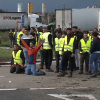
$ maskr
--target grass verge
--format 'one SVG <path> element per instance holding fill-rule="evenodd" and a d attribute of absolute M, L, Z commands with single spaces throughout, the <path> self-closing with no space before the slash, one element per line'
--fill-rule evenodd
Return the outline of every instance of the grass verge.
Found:
<path fill-rule="evenodd" d="M 12 49 L 4 49 L 0 48 L 0 61 L 11 61 L 12 53 Z"/>

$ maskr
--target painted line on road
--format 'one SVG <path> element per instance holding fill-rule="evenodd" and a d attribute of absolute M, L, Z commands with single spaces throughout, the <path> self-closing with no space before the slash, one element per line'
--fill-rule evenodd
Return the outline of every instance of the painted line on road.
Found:
<path fill-rule="evenodd" d="M 10 89 L 0 89 L 0 91 L 12 91 L 17 90 L 17 88 L 14 88 Z"/>
<path fill-rule="evenodd" d="M 30 88 L 30 90 L 50 90 L 55 89 L 57 88 Z"/>
<path fill-rule="evenodd" d="M 89 99 L 90 100 L 97 100 L 93 95 L 89 95 L 85 94 L 87 95 L 83 94 L 74 94 L 68 95 L 56 94 L 47 94 L 50 96 L 54 97 L 65 100 L 73 100 L 75 99 L 70 99 L 70 97 L 80 97 L 84 99 L 81 100 L 85 99 L 84 98 L 85 97 Z"/>
<path fill-rule="evenodd" d="M 87 89 L 89 87 L 68 87 L 65 89 Z"/>
<path fill-rule="evenodd" d="M 6 76 L 0 76 L 0 78 L 4 78 Z"/>

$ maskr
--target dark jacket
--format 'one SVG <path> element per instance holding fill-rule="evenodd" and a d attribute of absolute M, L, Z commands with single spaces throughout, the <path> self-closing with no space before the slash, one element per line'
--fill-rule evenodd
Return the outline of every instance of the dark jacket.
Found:
<path fill-rule="evenodd" d="M 52 48 L 53 49 L 52 39 L 52 35 L 50 33 L 48 36 L 48 40 L 49 44 Z"/>
<path fill-rule="evenodd" d="M 91 48 L 90 53 L 97 52 L 95 51 L 100 51 L 100 39 L 98 37 L 94 37 L 96 38 L 93 38 L 93 40 L 91 44 Z"/>
<path fill-rule="evenodd" d="M 24 35 L 20 38 L 25 41 L 25 43 L 29 46 L 31 41 L 35 41 L 34 37 L 31 35 Z M 23 45 L 21 40 L 20 43 L 22 45 Z"/>
<path fill-rule="evenodd" d="M 10 40 L 13 40 L 13 33 L 9 33 L 9 36 Z"/>
<path fill-rule="evenodd" d="M 76 49 L 78 49 L 78 45 L 80 41 L 83 37 L 83 33 L 81 33 L 78 31 L 74 34 L 73 32 L 73 36 L 76 36 Z"/>

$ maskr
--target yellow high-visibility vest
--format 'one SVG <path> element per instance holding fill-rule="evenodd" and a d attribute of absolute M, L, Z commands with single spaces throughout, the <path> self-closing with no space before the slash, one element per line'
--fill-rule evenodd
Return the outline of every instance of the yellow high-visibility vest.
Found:
<path fill-rule="evenodd" d="M 65 39 L 64 38 L 60 38 L 59 43 L 60 43 L 59 46 L 59 55 L 62 55 L 62 50 L 64 45 L 64 41 Z"/>
<path fill-rule="evenodd" d="M 85 52 L 90 52 L 91 44 L 91 40 L 89 38 L 87 42 L 83 41 L 85 40 L 83 39 L 80 40 L 81 44 L 81 49 Z M 80 53 L 82 53 L 81 51 Z"/>
<path fill-rule="evenodd" d="M 55 51 L 59 51 L 59 46 L 60 42 L 59 44 L 60 39 L 59 38 L 55 38 Z"/>
<path fill-rule="evenodd" d="M 75 38 L 76 37 L 72 37 L 69 42 L 69 45 L 67 42 L 67 36 L 65 36 L 65 40 L 64 49 L 64 53 L 65 51 L 69 51 L 73 52 L 73 46 Z"/>
<path fill-rule="evenodd" d="M 46 32 L 43 34 L 43 38 L 45 41 L 43 44 L 43 49 L 52 49 L 49 43 L 48 38 L 49 34 L 52 34 L 50 32 Z"/>
<path fill-rule="evenodd" d="M 22 31 L 18 33 L 17 38 L 17 43 L 20 47 L 20 35 L 24 35 L 24 33 Z"/>
<path fill-rule="evenodd" d="M 93 41 L 93 37 L 89 34 L 88 33 L 89 40 Z"/>
<path fill-rule="evenodd" d="M 22 65 L 22 58 L 21 60 L 20 55 L 22 51 L 23 50 L 19 50 L 16 54 L 16 57 L 14 51 L 12 53 L 14 61 L 14 65 L 16 65 L 16 63 L 20 65 Z"/>

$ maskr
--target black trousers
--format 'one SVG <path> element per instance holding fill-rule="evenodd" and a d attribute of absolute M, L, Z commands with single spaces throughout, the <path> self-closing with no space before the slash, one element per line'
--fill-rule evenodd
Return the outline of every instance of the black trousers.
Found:
<path fill-rule="evenodd" d="M 16 72 L 16 74 L 19 74 L 26 71 L 25 70 L 24 68 L 21 68 L 21 66 L 15 66 L 13 65 L 10 70 L 10 73 L 12 73 Z"/>
<path fill-rule="evenodd" d="M 85 71 L 88 72 L 89 70 L 89 54 L 80 54 L 80 71 L 83 72 L 83 66 L 85 60 Z"/>
<path fill-rule="evenodd" d="M 69 60 L 70 71 L 73 71 L 74 65 L 75 67 L 75 62 L 74 64 L 75 60 L 74 62 L 75 58 L 70 56 L 73 54 L 69 51 L 67 51 L 63 53 L 62 60 L 62 71 L 65 71 L 66 69 L 67 64 L 68 66 L 68 62 Z"/>
<path fill-rule="evenodd" d="M 59 71 L 59 57 L 60 59 L 59 51 L 55 51 L 55 55 L 56 63 L 56 70 Z"/>
<path fill-rule="evenodd" d="M 53 56 L 52 49 L 48 49 L 50 50 L 44 50 L 44 54 L 45 62 L 46 69 L 52 69 L 50 67 L 52 63 L 52 58 Z"/>
<path fill-rule="evenodd" d="M 44 64 L 44 50 L 40 50 L 41 58 L 41 66 L 45 65 Z"/>

